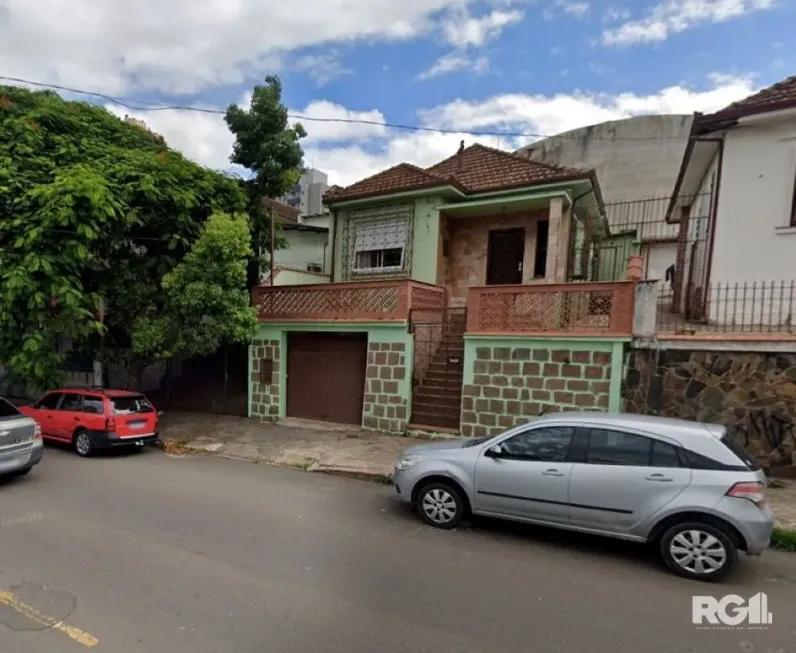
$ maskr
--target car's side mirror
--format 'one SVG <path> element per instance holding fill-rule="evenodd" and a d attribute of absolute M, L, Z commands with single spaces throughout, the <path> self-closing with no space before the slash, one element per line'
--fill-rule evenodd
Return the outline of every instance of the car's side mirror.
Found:
<path fill-rule="evenodd" d="M 492 458 L 499 458 L 503 454 L 503 450 L 500 444 L 496 444 L 491 446 L 486 450 L 485 455 Z"/>

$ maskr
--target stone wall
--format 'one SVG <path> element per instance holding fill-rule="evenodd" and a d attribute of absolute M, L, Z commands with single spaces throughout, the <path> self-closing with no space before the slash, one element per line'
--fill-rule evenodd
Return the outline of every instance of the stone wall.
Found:
<path fill-rule="evenodd" d="M 250 347 L 251 367 L 251 418 L 263 420 L 276 420 L 279 416 L 280 395 L 279 390 L 279 375 L 281 362 L 280 341 L 276 339 L 255 339 Z M 269 360 L 272 368 L 270 375 L 263 377 L 261 366 L 266 365 Z"/>
<path fill-rule="evenodd" d="M 547 211 L 532 213 L 520 213 L 503 216 L 497 215 L 455 220 L 448 220 L 449 254 L 444 279 L 448 289 L 451 306 L 464 306 L 469 288 L 473 286 L 483 286 L 486 282 L 487 253 L 490 230 L 525 228 L 525 246 L 523 266 L 523 283 L 529 283 L 533 281 L 536 246 L 536 220 L 549 218 Z M 547 271 L 550 276 L 552 281 L 552 271 Z"/>
<path fill-rule="evenodd" d="M 406 344 L 402 342 L 369 342 L 363 412 L 363 427 L 388 432 L 404 432 L 408 419 L 409 408 L 407 394 L 401 392 L 407 378 L 407 361 Z"/>
<path fill-rule="evenodd" d="M 485 436 L 525 422 L 541 413 L 571 410 L 607 410 L 609 406 L 612 352 L 575 349 L 563 342 L 558 346 L 530 347 L 524 343 L 513 346 L 476 346 L 472 382 L 465 385 L 463 391 L 461 430 L 464 436 Z"/>
<path fill-rule="evenodd" d="M 624 411 L 657 415 L 723 424 L 732 428 L 738 441 L 770 468 L 796 463 L 796 353 L 765 353 L 682 350 L 631 349 L 627 375 L 623 385 Z"/>

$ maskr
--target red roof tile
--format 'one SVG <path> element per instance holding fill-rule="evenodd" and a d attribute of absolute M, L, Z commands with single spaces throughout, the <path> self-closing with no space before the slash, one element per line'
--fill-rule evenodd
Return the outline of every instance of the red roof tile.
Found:
<path fill-rule="evenodd" d="M 412 190 L 453 185 L 466 194 L 521 187 L 587 177 L 591 172 L 531 160 L 522 156 L 475 144 L 424 170 L 412 165 L 403 163 L 344 188 L 332 187 L 324 196 L 325 202 L 332 202 Z"/>
<path fill-rule="evenodd" d="M 708 115 L 704 118 L 711 121 L 725 117 L 738 117 L 784 109 L 796 105 L 796 74 L 743 99 L 733 103 L 713 114 Z"/>
<path fill-rule="evenodd" d="M 523 156 L 475 144 L 431 167 L 427 171 L 445 177 L 455 177 L 468 191 L 472 193 L 534 185 L 577 178 L 587 176 L 586 171 L 569 168 L 531 160 Z"/>
<path fill-rule="evenodd" d="M 429 173 L 418 167 L 407 163 L 402 163 L 393 167 L 357 182 L 345 188 L 334 186 L 327 191 L 324 196 L 324 201 L 335 201 L 357 197 L 374 196 L 437 186 L 447 185 L 451 183 L 445 179 Z"/>
<path fill-rule="evenodd" d="M 299 210 L 278 201 L 268 198 L 264 198 L 263 201 L 266 207 L 272 209 L 280 220 L 278 221 L 293 222 L 297 222 L 300 212 Z"/>

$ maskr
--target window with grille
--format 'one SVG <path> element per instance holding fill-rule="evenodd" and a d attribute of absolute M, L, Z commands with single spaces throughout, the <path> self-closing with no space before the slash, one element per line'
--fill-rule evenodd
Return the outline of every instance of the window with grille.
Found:
<path fill-rule="evenodd" d="M 357 226 L 355 232 L 355 247 L 353 263 L 354 272 L 363 273 L 395 272 L 403 270 L 405 257 L 406 233 L 406 220 L 386 220 L 385 221 L 366 223 Z"/>

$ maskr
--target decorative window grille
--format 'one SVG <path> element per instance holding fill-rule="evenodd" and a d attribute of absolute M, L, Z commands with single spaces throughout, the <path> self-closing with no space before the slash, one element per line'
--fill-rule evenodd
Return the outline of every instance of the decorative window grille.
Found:
<path fill-rule="evenodd" d="M 406 241 L 406 225 L 404 220 L 398 219 L 363 224 L 356 226 L 354 268 L 354 272 L 361 273 L 395 272 L 403 269 L 403 264 Z"/>
<path fill-rule="evenodd" d="M 345 265 L 343 273 L 343 280 L 356 280 L 368 278 L 404 278 L 411 269 L 414 211 L 414 204 L 402 204 L 377 207 L 348 212 L 343 219 L 342 243 Z"/>

